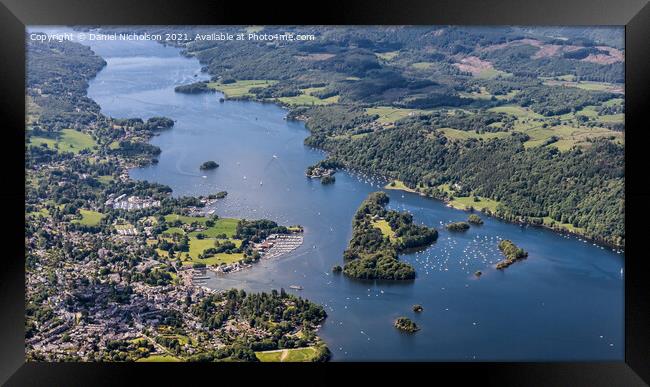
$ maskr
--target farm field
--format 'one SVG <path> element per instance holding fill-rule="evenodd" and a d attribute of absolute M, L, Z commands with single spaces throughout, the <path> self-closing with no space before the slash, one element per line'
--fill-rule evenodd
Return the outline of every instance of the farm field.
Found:
<path fill-rule="evenodd" d="M 424 110 L 389 107 L 376 107 L 365 109 L 366 113 L 370 115 L 379 115 L 377 122 L 382 123 L 394 123 L 401 119 L 409 116 L 418 114 L 427 113 L 428 111 Z"/>
<path fill-rule="evenodd" d="M 92 150 L 97 144 L 93 138 L 89 135 L 72 129 L 63 129 L 57 138 L 52 138 L 37 136 L 32 136 L 30 139 L 32 145 L 37 146 L 41 146 L 45 143 L 47 147 L 51 149 L 55 149 L 62 152 L 71 152 L 76 154 L 85 149 Z"/>
<path fill-rule="evenodd" d="M 262 362 L 303 362 L 310 361 L 317 355 L 317 351 L 312 347 L 307 347 L 305 348 L 297 348 L 269 351 L 255 352 L 256 357 Z"/>
<path fill-rule="evenodd" d="M 544 116 L 535 112 L 528 108 L 526 108 L 516 105 L 503 105 L 505 106 L 500 106 L 488 109 L 488 111 L 499 113 L 506 113 L 514 116 L 520 119 L 523 118 L 530 118 L 539 119 L 544 118 Z"/>
<path fill-rule="evenodd" d="M 458 209 L 465 210 L 472 208 L 479 210 L 487 209 L 491 212 L 496 212 L 496 208 L 500 203 L 494 200 L 482 197 L 479 198 L 479 201 L 475 201 L 473 196 L 469 196 L 467 197 L 454 197 L 454 199 L 449 201 L 449 204 L 453 207 Z"/>
<path fill-rule="evenodd" d="M 82 225 L 91 226 L 95 226 L 99 224 L 105 215 L 99 212 L 90 210 L 80 209 L 79 211 L 83 218 L 74 222 Z"/>
<path fill-rule="evenodd" d="M 623 85 L 610 83 L 606 82 L 584 81 L 564 80 L 547 80 L 543 82 L 544 85 L 553 86 L 557 86 L 559 85 L 569 87 L 574 87 L 590 91 L 602 91 L 618 93 L 623 93 Z"/>
<path fill-rule="evenodd" d="M 233 239 L 239 219 L 229 218 L 220 218 L 215 221 L 213 226 L 201 231 L 193 231 L 186 234 L 189 238 L 189 252 L 178 252 L 182 258 L 183 264 L 188 265 L 196 263 L 203 263 L 207 265 L 218 265 L 222 263 L 232 263 L 243 259 L 243 253 L 236 253 L 232 254 L 224 253 L 219 253 L 207 258 L 199 258 L 199 255 L 203 253 L 206 249 L 214 248 L 216 241 L 223 242 L 230 241 L 237 247 L 241 246 L 242 241 L 238 239 Z M 180 221 L 184 224 L 189 224 L 198 223 L 204 225 L 209 219 L 206 217 L 193 217 L 174 214 L 165 215 L 165 220 L 170 223 Z M 185 235 L 186 233 L 183 228 L 174 226 L 166 229 L 162 234 L 170 236 L 174 234 Z M 158 253 L 163 256 L 168 257 L 168 252 L 158 249 Z M 219 239 L 215 237 L 225 234 L 227 239 Z M 202 234 L 203 238 L 198 238 L 198 234 Z"/>
<path fill-rule="evenodd" d="M 414 189 L 412 189 L 405 185 L 403 181 L 397 180 L 393 180 L 392 182 L 387 184 L 384 188 L 386 189 L 395 190 L 401 190 L 414 193 L 418 192 Z"/>
<path fill-rule="evenodd" d="M 433 63 L 429 62 L 417 62 L 410 65 L 412 66 L 412 67 L 419 70 L 426 70 L 430 69 L 433 65 Z"/>
<path fill-rule="evenodd" d="M 317 87 L 313 88 L 302 89 L 302 94 L 296 96 L 288 97 L 281 97 L 276 99 L 284 104 L 293 105 L 325 105 L 337 103 L 339 99 L 339 95 L 335 95 L 327 98 L 321 99 L 311 94 L 315 92 L 325 90 L 325 87 Z"/>
<path fill-rule="evenodd" d="M 493 132 L 477 133 L 474 131 L 465 131 L 452 128 L 442 128 L 438 130 L 443 132 L 445 136 L 449 139 L 458 139 L 463 140 L 471 138 L 481 139 L 485 140 L 495 138 L 502 138 L 510 136 L 510 132 Z"/>
<path fill-rule="evenodd" d="M 181 360 L 175 357 L 168 355 L 153 355 L 147 357 L 138 359 L 137 362 L 180 362 Z"/>
<path fill-rule="evenodd" d="M 377 57 L 385 61 L 389 61 L 393 59 L 398 55 L 399 55 L 399 51 L 387 51 L 389 52 L 375 53 L 375 54 Z"/>
<path fill-rule="evenodd" d="M 255 88 L 264 87 L 268 87 L 278 82 L 274 80 L 239 80 L 232 83 L 224 84 L 216 82 L 212 82 L 208 83 L 208 87 L 215 89 L 224 93 L 226 97 L 231 98 L 235 98 L 247 96 L 253 96 L 253 94 L 249 93 L 250 89 Z"/>

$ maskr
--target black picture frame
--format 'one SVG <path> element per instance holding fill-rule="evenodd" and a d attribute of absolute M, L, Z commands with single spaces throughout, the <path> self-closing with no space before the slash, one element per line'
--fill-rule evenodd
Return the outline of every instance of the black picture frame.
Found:
<path fill-rule="evenodd" d="M 643 223 L 650 219 L 647 162 L 644 152 L 650 136 L 646 118 L 650 96 L 650 6 L 646 0 L 618 0 L 486 1 L 452 0 L 444 1 L 408 0 L 385 2 L 361 1 L 353 2 L 329 1 L 304 3 L 270 2 L 258 4 L 243 2 L 153 1 L 105 1 L 61 0 L 42 2 L 35 0 L 2 0 L 0 7 L 0 36 L 2 100 L 0 110 L 3 120 L 3 146 L 0 153 L 4 184 L 0 196 L 4 208 L 3 247 L 4 257 L 0 271 L 0 381 L 9 385 L 121 385 L 130 382 L 161 385 L 187 383 L 203 377 L 212 384 L 261 382 L 267 384 L 337 385 L 355 381 L 364 383 L 439 382 L 450 376 L 454 384 L 470 382 L 504 385 L 631 386 L 650 384 L 650 284 L 645 280 L 649 274 Z M 625 60 L 626 82 L 625 116 L 627 232 L 625 272 L 625 362 L 479 363 L 360 363 L 294 364 L 184 364 L 51 363 L 24 363 L 24 191 L 25 25 L 102 25 L 240 24 L 365 25 L 389 24 L 528 25 L 624 25 L 626 32 Z"/>

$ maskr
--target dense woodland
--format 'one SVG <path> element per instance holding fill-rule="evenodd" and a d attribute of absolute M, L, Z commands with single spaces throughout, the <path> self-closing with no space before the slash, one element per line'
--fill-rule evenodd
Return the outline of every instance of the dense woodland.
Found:
<path fill-rule="evenodd" d="M 189 84 L 176 86 L 174 90 L 176 92 L 189 94 L 208 93 L 213 93 L 216 91 L 213 89 L 208 87 L 206 82 L 196 82 Z"/>
<path fill-rule="evenodd" d="M 239 318 L 247 321 L 250 327 L 263 327 L 270 332 L 270 336 L 261 338 L 251 337 L 246 337 L 243 343 L 210 353 L 201 355 L 201 360 L 222 361 L 226 360 L 257 361 L 254 351 L 261 351 L 305 347 L 314 336 L 316 327 L 326 318 L 327 314 L 321 306 L 287 293 L 282 288 L 279 292 L 273 289 L 270 293 L 249 294 L 242 290 L 232 289 L 225 292 L 208 296 L 192 306 L 192 312 L 199 318 L 203 325 L 212 330 L 219 328 L 235 315 Z M 318 346 L 319 356 L 312 361 L 323 361 L 329 358 L 329 350 L 324 346 Z M 297 325 L 303 329 L 303 337 L 287 338 L 287 333 L 292 333 Z"/>
<path fill-rule="evenodd" d="M 27 89 L 28 95 L 41 110 L 38 127 L 46 131 L 53 131 L 68 127 L 76 128 L 89 123 L 96 118 L 100 108 L 95 102 L 86 96 L 88 81 L 107 64 L 102 58 L 94 54 L 91 49 L 85 46 L 66 41 L 62 42 L 37 42 L 27 39 L 27 70 L 29 74 L 27 81 Z"/>
<path fill-rule="evenodd" d="M 527 258 L 528 253 L 521 248 L 517 247 L 512 241 L 508 240 L 501 240 L 498 245 L 499 249 L 505 257 L 504 260 L 497 263 L 496 268 L 500 270 L 504 269 L 511 265 L 517 261 Z"/>
<path fill-rule="evenodd" d="M 624 147 L 604 139 L 595 141 L 586 149 L 576 148 L 565 153 L 551 147 L 525 149 L 522 143 L 528 139 L 524 136 L 514 134 L 508 138 L 483 141 L 452 142 L 438 133 L 426 118 L 397 122 L 395 129 L 377 132 L 363 138 L 343 141 L 324 136 L 324 140 L 318 141 L 318 132 L 310 142 L 321 146 L 330 152 L 330 157 L 349 167 L 381 174 L 406 182 L 411 188 L 423 184 L 425 193 L 438 198 L 448 198 L 449 194 L 437 188 L 440 184 L 457 183 L 461 188 L 456 195 L 473 194 L 494 199 L 500 202 L 495 214 L 507 219 L 541 223 L 541 218 L 548 217 L 559 223 L 567 223 L 585 229 L 586 235 L 617 245 L 624 245 Z"/>

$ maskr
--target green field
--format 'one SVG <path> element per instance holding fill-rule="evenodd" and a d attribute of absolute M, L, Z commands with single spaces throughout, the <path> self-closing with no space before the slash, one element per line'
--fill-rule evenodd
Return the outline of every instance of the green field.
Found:
<path fill-rule="evenodd" d="M 230 239 L 235 234 L 237 225 L 239 221 L 238 219 L 230 218 L 219 218 L 215 223 L 215 225 L 203 231 L 195 231 L 190 233 L 189 236 L 193 237 L 200 233 L 208 237 L 214 237 L 221 234 L 226 234 Z"/>
<path fill-rule="evenodd" d="M 376 53 L 375 54 L 376 56 L 381 59 L 387 61 L 389 61 L 396 57 L 399 53 L 399 51 L 388 51 L 390 52 Z"/>
<path fill-rule="evenodd" d="M 278 82 L 274 80 L 240 80 L 233 83 L 226 84 L 222 84 L 217 82 L 212 82 L 208 83 L 208 87 L 215 89 L 224 93 L 226 97 L 230 98 L 234 98 L 246 96 L 254 96 L 249 91 L 253 88 L 266 87 L 270 86 Z"/>
<path fill-rule="evenodd" d="M 457 209 L 466 210 L 471 207 L 475 209 L 480 210 L 486 209 L 492 212 L 496 212 L 496 209 L 500 202 L 490 199 L 481 197 L 479 201 L 475 203 L 473 195 L 468 197 L 454 197 L 454 199 L 448 202 L 451 206 Z"/>
<path fill-rule="evenodd" d="M 480 211 L 485 209 L 494 214 L 500 202 L 484 197 L 480 197 L 477 203 L 472 195 L 467 197 L 455 197 L 447 203 L 452 207 L 461 210 L 468 210 L 470 207 Z M 576 227 L 571 224 L 558 222 L 549 217 L 543 217 L 543 225 L 550 227 L 553 222 L 555 226 L 553 227 L 576 233 L 583 233 L 585 228 Z M 390 237 L 392 233 L 390 225 L 384 220 L 373 221 L 373 226 L 379 228 L 382 232 L 382 234 Z M 408 187 L 402 181 L 396 180 L 394 186 L 387 184 L 384 189 L 400 190 L 417 193 L 418 192 Z M 454 197 L 453 192 L 449 184 L 443 184 L 436 187 L 446 193 Z"/>
<path fill-rule="evenodd" d="M 587 106 L 578 111 L 550 117 L 545 117 L 529 109 L 513 105 L 507 105 L 488 109 L 494 112 L 503 112 L 514 116 L 518 119 L 514 123 L 513 131 L 522 132 L 530 136 L 529 140 L 524 143 L 525 147 L 529 148 L 543 145 L 551 136 L 558 136 L 559 140 L 549 145 L 557 148 L 561 151 L 565 151 L 577 146 L 590 146 L 588 140 L 603 137 L 614 137 L 615 142 L 624 143 L 624 133 L 611 130 L 605 127 L 590 127 L 583 125 L 577 120 L 577 116 L 585 116 L 598 123 L 624 123 L 624 113 L 609 115 L 598 115 L 597 110 L 600 106 Z M 453 131 L 443 130 L 446 136 L 453 138 L 462 138 L 477 137 L 471 134 L 464 134 Z M 622 103 L 622 99 L 617 98 L 602 104 L 604 106 L 611 106 Z M 559 120 L 561 125 L 553 124 L 550 120 Z"/>
<path fill-rule="evenodd" d="M 594 117 L 596 121 L 604 123 L 624 123 L 625 119 L 625 117 L 624 113 L 618 113 L 620 114 L 605 115 L 601 115 Z"/>
<path fill-rule="evenodd" d="M 168 355 L 151 355 L 151 356 L 143 358 L 138 359 L 136 362 L 180 362 L 181 360 L 175 357 Z"/>
<path fill-rule="evenodd" d="M 98 225 L 105 215 L 99 212 L 90 210 L 80 209 L 80 213 L 82 216 L 82 220 L 77 220 L 73 221 L 82 225 L 90 226 L 94 226 Z"/>
<path fill-rule="evenodd" d="M 429 62 L 417 62 L 410 65 L 412 66 L 412 67 L 419 70 L 426 70 L 430 69 L 433 65 L 433 63 Z"/>
<path fill-rule="evenodd" d="M 515 105 L 506 105 L 502 106 L 495 107 L 488 109 L 488 111 L 497 112 L 501 112 L 509 114 L 514 116 L 518 118 L 534 118 L 538 119 L 540 118 L 544 118 L 544 116 L 540 114 L 536 113 L 530 109 Z"/>
<path fill-rule="evenodd" d="M 239 221 L 238 219 L 230 218 L 218 218 L 215 222 L 214 226 L 208 228 L 202 231 L 196 231 L 189 233 L 189 236 L 194 237 L 199 233 L 204 235 L 207 237 L 214 237 L 220 234 L 225 234 L 230 238 L 235 234 L 237 225 Z M 171 223 L 179 220 L 185 224 L 189 224 L 198 223 L 204 226 L 209 218 L 205 217 L 195 217 L 173 214 L 165 215 L 165 221 Z M 183 234 L 185 232 L 181 229 L 176 227 L 172 227 L 163 232 L 169 234 L 175 232 Z"/>
<path fill-rule="evenodd" d="M 544 85 L 555 86 L 560 85 L 568 87 L 574 87 L 589 91 L 607 91 L 620 92 L 623 86 L 611 83 L 604 82 L 586 81 L 575 81 L 573 79 L 569 80 L 547 80 L 543 83 Z"/>
<path fill-rule="evenodd" d="M 325 87 L 317 87 L 311 88 L 302 89 L 302 94 L 296 96 L 288 97 L 281 97 L 276 99 L 283 103 L 290 105 L 326 105 L 330 104 L 337 103 L 339 99 L 339 95 L 335 95 L 324 99 L 321 99 L 311 94 L 315 92 L 325 90 Z"/>
<path fill-rule="evenodd" d="M 554 224 L 555 227 L 561 229 L 574 233 L 581 233 L 581 234 L 585 232 L 585 229 L 581 227 L 577 227 L 571 224 L 567 223 L 561 223 L 558 221 L 556 221 L 549 217 L 544 217 L 543 220 L 544 225 L 551 227 L 551 224 Z"/>
<path fill-rule="evenodd" d="M 214 247 L 216 239 L 212 238 L 208 238 L 201 240 L 194 238 L 190 238 L 190 247 L 189 251 L 190 259 L 189 261 L 183 261 L 183 264 L 204 263 L 207 265 L 218 265 L 225 262 L 227 264 L 237 262 L 244 258 L 243 253 L 229 254 L 223 253 L 215 254 L 214 256 L 202 259 L 198 258 L 198 255 L 208 248 Z M 239 247 L 241 244 L 241 240 L 233 239 L 229 240 Z"/>
<path fill-rule="evenodd" d="M 418 192 L 414 189 L 412 189 L 405 185 L 402 181 L 398 180 L 393 180 L 392 182 L 387 184 L 384 188 L 386 189 L 393 190 L 400 190 L 414 193 Z"/>
<path fill-rule="evenodd" d="M 403 118 L 407 117 L 411 115 L 422 114 L 429 113 L 425 110 L 388 107 L 375 107 L 373 108 L 366 108 L 365 110 L 367 114 L 372 115 L 379 115 L 377 122 L 384 123 L 393 123 Z"/>
<path fill-rule="evenodd" d="M 189 233 L 189 253 L 180 252 L 184 264 L 189 265 L 196 263 L 203 263 L 207 265 L 218 265 L 222 263 L 232 263 L 243 259 L 243 253 L 230 254 L 222 253 L 216 254 L 211 257 L 202 259 L 198 257 L 204 251 L 209 248 L 215 247 L 216 235 L 225 234 L 229 241 L 233 242 L 237 247 L 241 246 L 242 241 L 238 239 L 233 239 L 239 219 L 229 218 L 220 218 L 215 221 L 215 225 L 202 231 L 194 231 Z M 210 218 L 204 217 L 193 217 L 174 214 L 164 216 L 166 221 L 171 222 L 178 220 L 185 224 L 199 223 L 203 225 Z M 179 227 L 171 227 L 163 232 L 163 235 L 170 235 L 175 233 L 184 235 L 185 231 Z M 167 251 L 157 250 L 160 256 L 168 256 Z M 205 237 L 201 240 L 195 236 L 202 233 Z M 189 260 L 186 260 L 186 254 L 189 254 Z"/>
<path fill-rule="evenodd" d="M 480 79 L 492 79 L 496 78 L 500 76 L 505 77 L 511 76 L 511 74 L 492 68 L 488 68 L 480 71 L 476 77 Z"/>
<path fill-rule="evenodd" d="M 228 240 L 234 243 L 237 247 L 241 246 L 242 241 L 238 239 L 233 239 L 239 219 L 230 218 L 220 218 L 215 221 L 215 225 L 202 231 L 193 231 L 188 234 L 189 238 L 189 260 L 185 261 L 186 253 L 180 253 L 183 260 L 183 264 L 190 265 L 194 263 L 203 263 L 207 265 L 218 265 L 222 263 L 232 263 L 243 259 L 243 253 L 232 254 L 220 253 L 208 258 L 202 259 L 198 257 L 204 251 L 209 248 L 215 247 L 216 235 L 225 234 L 228 239 L 222 241 Z M 210 218 L 204 217 L 193 217 L 174 214 L 164 216 L 167 222 L 172 222 L 179 220 L 185 224 L 199 223 L 203 225 Z M 184 235 L 185 231 L 179 227 L 171 227 L 163 231 L 163 235 L 179 234 Z M 168 256 L 167 251 L 158 250 L 159 255 L 164 256 Z M 198 234 L 203 234 L 205 238 L 201 239 L 196 238 Z"/>
<path fill-rule="evenodd" d="M 394 241 L 399 238 L 396 238 L 395 234 L 390 225 L 387 221 L 383 219 L 378 219 L 380 220 L 374 220 L 371 222 L 372 226 L 381 230 L 382 234 L 387 237 L 392 241 Z"/>
<path fill-rule="evenodd" d="M 474 131 L 465 131 L 452 128 L 440 128 L 439 130 L 449 139 L 460 139 L 462 140 L 471 138 L 482 139 L 502 138 L 510 136 L 510 132 L 493 132 L 477 133 Z"/>
<path fill-rule="evenodd" d="M 611 106 L 620 105 L 624 104 L 624 99 L 622 98 L 613 98 L 602 103 L 603 106 Z"/>
<path fill-rule="evenodd" d="M 262 362 L 306 362 L 310 361 L 317 356 L 317 350 L 312 347 L 308 347 L 304 348 L 298 348 L 278 350 L 271 351 L 255 352 L 256 357 Z"/>
<path fill-rule="evenodd" d="M 113 182 L 114 181 L 114 177 L 110 175 L 102 175 L 104 176 L 99 176 L 98 175 L 97 180 L 103 184 L 109 184 Z"/>
<path fill-rule="evenodd" d="M 184 235 L 185 233 L 185 232 L 182 228 L 178 227 L 171 227 L 162 232 L 164 233 L 163 234 L 169 235 L 173 234 L 177 234 Z"/>
<path fill-rule="evenodd" d="M 524 131 L 532 138 L 525 142 L 524 146 L 528 148 L 542 145 L 544 141 L 554 135 L 560 137 L 560 140 L 549 145 L 557 147 L 561 151 L 566 151 L 577 145 L 584 146 L 588 146 L 587 140 L 591 138 L 612 136 L 622 141 L 623 137 L 623 133 L 610 130 L 606 128 L 594 127 L 590 128 L 585 126 L 575 127 L 567 125 L 560 125 L 558 126 L 544 128 L 540 127 Z"/>
<path fill-rule="evenodd" d="M 180 256 L 182 261 L 183 265 L 191 265 L 194 263 L 203 263 L 209 266 L 219 265 L 223 263 L 227 264 L 237 262 L 244 258 L 243 253 L 230 254 L 224 253 L 220 253 L 210 257 L 202 259 L 198 257 L 204 251 L 209 248 L 215 247 L 216 238 L 205 238 L 205 239 L 189 238 L 189 252 L 175 252 L 176 256 Z M 157 249 L 158 254 L 164 257 L 168 257 L 168 252 L 163 250 Z M 241 246 L 241 240 L 233 239 L 228 239 L 237 246 Z M 189 254 L 189 259 L 188 261 L 185 254 Z"/>
<path fill-rule="evenodd" d="M 209 238 L 204 239 L 190 238 L 189 241 L 189 254 L 192 259 L 196 259 L 200 261 L 204 261 L 198 259 L 198 255 L 207 249 L 215 246 L 215 239 Z"/>
<path fill-rule="evenodd" d="M 76 154 L 80 151 L 84 149 L 92 150 L 93 147 L 97 145 L 94 139 L 90 135 L 71 129 L 63 129 L 57 138 L 51 138 L 36 136 L 32 136 L 30 139 L 32 145 L 37 146 L 41 146 L 41 144 L 47 144 L 47 147 L 51 149 L 57 149 L 63 152 L 71 152 Z"/>

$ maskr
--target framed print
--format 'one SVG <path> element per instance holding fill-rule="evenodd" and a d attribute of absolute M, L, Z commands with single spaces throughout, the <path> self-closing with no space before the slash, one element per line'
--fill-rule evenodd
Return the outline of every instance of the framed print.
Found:
<path fill-rule="evenodd" d="M 341 369 L 367 382 L 395 382 L 407 375 L 453 375 L 465 381 L 504 385 L 644 385 L 648 380 L 648 308 L 643 236 L 649 193 L 645 183 L 643 119 L 648 96 L 647 7 L 641 2 L 586 4 L 577 0 L 549 5 L 505 3 L 330 4 L 321 14 L 279 5 L 141 3 L 122 8 L 118 2 L 36 4 L 29 1 L 3 7 L 6 149 L 4 153 L 7 254 L 3 276 L 3 374 L 9 385 L 116 384 L 122 380 L 166 383 L 204 373 L 220 380 L 335 384 Z"/>

